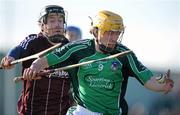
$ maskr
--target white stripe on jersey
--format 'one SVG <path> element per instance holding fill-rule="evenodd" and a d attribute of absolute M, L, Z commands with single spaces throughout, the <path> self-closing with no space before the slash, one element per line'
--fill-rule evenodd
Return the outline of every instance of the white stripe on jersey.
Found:
<path fill-rule="evenodd" d="M 27 49 L 27 47 L 30 41 L 35 40 L 33 39 L 37 38 L 37 35 L 30 35 L 24 39 L 20 44 L 19 47 L 20 45 L 23 49 Z"/>
<path fill-rule="evenodd" d="M 65 82 L 65 79 L 63 79 L 62 89 L 61 90 L 60 103 L 60 109 L 59 107 L 60 110 L 59 115 L 61 115 L 61 111 L 62 107 L 61 109 L 62 103 L 62 99 L 64 94 L 63 94 Z"/>
<path fill-rule="evenodd" d="M 34 80 L 33 89 L 32 97 L 31 104 L 31 115 L 33 115 L 33 103 L 35 90 L 36 80 Z"/>
<path fill-rule="evenodd" d="M 51 86 L 51 79 L 49 79 L 49 82 L 47 95 L 46 102 L 45 111 L 45 115 L 47 115 L 47 108 L 49 99 L 49 95 Z"/>

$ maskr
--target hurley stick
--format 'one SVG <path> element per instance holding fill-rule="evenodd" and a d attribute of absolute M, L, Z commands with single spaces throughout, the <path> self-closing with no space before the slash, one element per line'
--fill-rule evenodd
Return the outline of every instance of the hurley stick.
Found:
<path fill-rule="evenodd" d="M 12 65 L 15 64 L 25 61 L 32 59 L 39 58 L 43 56 L 47 53 L 55 49 L 56 48 L 61 46 L 61 43 L 57 44 L 45 50 L 33 55 L 23 58 L 15 60 L 11 62 Z M 0 69 L 3 69 L 1 65 L 0 64 Z"/>
<path fill-rule="evenodd" d="M 83 62 L 76 64 L 71 65 L 59 68 L 49 70 L 49 73 L 52 73 L 57 71 L 70 69 L 81 66 L 88 64 L 93 63 L 100 61 L 104 61 L 114 58 L 118 57 L 122 57 L 132 52 L 133 51 L 129 50 L 127 51 L 123 51 L 125 52 L 115 54 L 113 55 L 107 56 L 107 57 L 94 60 L 90 60 L 90 61 Z M 13 81 L 16 83 L 24 79 L 22 78 L 24 77 L 15 77 Z M 42 72 L 40 73 L 36 76 L 41 76 L 43 74 L 44 76 L 44 73 Z M 46 73 L 47 75 L 47 72 Z"/>

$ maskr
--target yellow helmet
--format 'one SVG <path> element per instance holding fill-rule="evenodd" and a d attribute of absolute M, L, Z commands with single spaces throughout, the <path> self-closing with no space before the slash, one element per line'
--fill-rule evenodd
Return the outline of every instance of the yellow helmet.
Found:
<path fill-rule="evenodd" d="M 105 31 L 124 31 L 124 29 L 123 20 L 121 16 L 112 12 L 104 10 L 102 11 L 100 11 L 93 21 L 92 25 L 94 26 L 92 27 L 98 27 L 99 31 L 100 29 L 100 34 L 104 34 Z"/>

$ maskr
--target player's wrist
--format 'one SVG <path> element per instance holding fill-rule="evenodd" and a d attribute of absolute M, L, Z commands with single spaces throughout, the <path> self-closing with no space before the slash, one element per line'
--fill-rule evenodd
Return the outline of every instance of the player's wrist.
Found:
<path fill-rule="evenodd" d="M 47 61 L 46 58 L 38 58 L 40 59 L 36 59 L 32 64 L 30 68 L 38 73 L 45 68 L 48 67 Z"/>

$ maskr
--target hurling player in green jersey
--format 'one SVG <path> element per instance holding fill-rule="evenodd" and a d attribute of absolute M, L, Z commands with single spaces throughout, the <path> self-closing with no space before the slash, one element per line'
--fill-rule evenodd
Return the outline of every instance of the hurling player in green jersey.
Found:
<path fill-rule="evenodd" d="M 121 87 L 125 76 L 133 76 L 143 85 L 148 89 L 159 92 L 163 92 L 167 93 L 172 89 L 173 85 L 173 81 L 169 78 L 171 74 L 164 74 L 165 78 L 163 83 L 158 82 L 156 78 L 149 69 L 144 66 L 137 58 L 133 52 L 125 56 L 113 58 L 103 61 L 98 61 L 78 67 L 67 70 L 71 78 L 72 83 L 74 90 L 74 96 L 77 102 L 77 107 L 69 110 L 67 114 L 80 115 L 121 115 L 120 102 Z M 74 42 L 69 43 L 66 45 L 53 51 L 45 56 L 34 61 L 30 68 L 28 68 L 24 71 L 23 78 L 28 80 L 30 76 L 32 79 L 36 78 L 38 73 L 45 68 L 57 64 L 64 66 L 85 62 L 102 58 L 115 54 L 129 50 L 126 46 L 122 45 L 121 42 L 122 36 L 124 32 L 124 28 L 123 19 L 119 15 L 109 11 L 104 10 L 100 11 L 93 21 L 92 26 L 91 32 L 95 38 L 93 39 L 86 39 Z"/>

